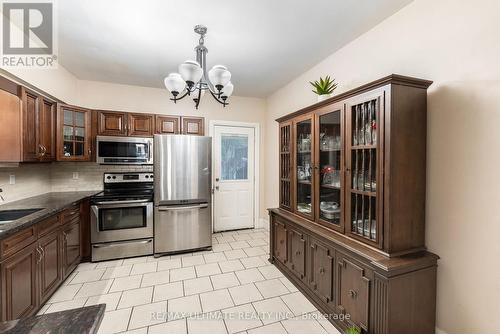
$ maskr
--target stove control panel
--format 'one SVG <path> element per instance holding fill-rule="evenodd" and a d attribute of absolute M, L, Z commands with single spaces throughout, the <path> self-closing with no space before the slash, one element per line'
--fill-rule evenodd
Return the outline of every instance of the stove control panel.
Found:
<path fill-rule="evenodd" d="M 153 182 L 153 173 L 149 172 L 134 172 L 130 173 L 104 173 L 104 183 L 121 183 L 142 182 Z"/>

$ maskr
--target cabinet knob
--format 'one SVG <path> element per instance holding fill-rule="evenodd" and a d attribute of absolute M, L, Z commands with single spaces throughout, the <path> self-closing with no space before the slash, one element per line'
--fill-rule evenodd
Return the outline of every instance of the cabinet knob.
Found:
<path fill-rule="evenodd" d="M 302 253 L 300 251 L 296 251 L 295 254 L 297 256 L 298 256 Z"/>
<path fill-rule="evenodd" d="M 357 292 L 351 289 L 351 290 L 348 291 L 349 296 L 353 299 L 355 299 L 357 296 Z"/>
<path fill-rule="evenodd" d="M 325 273 L 325 269 L 322 267 L 319 268 L 319 273 L 323 275 Z"/>
<path fill-rule="evenodd" d="M 282 238 L 280 241 L 280 244 L 283 244 L 284 242 L 284 240 Z"/>

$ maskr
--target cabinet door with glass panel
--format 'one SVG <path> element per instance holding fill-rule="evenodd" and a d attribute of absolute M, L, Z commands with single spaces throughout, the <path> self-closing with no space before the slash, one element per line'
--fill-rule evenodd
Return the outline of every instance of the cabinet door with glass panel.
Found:
<path fill-rule="evenodd" d="M 295 169 L 294 175 L 295 185 L 295 197 L 294 204 L 296 213 L 312 220 L 314 219 L 314 214 L 313 205 L 315 196 L 313 187 L 315 178 L 314 173 L 315 152 L 314 151 L 314 115 L 308 114 L 294 119 L 294 127 L 295 157 L 294 161 Z"/>
<path fill-rule="evenodd" d="M 289 210 L 292 208 L 292 172 L 293 174 L 292 165 L 293 153 L 292 146 L 292 122 L 285 122 L 280 124 L 279 136 L 280 136 L 279 140 L 280 148 L 279 146 L 280 158 L 280 188 L 279 201 L 280 207 Z"/>
<path fill-rule="evenodd" d="M 347 101 L 346 106 L 346 193 L 346 232 L 355 238 L 376 247 L 382 247 L 383 195 L 382 191 L 383 179 L 382 169 L 383 163 L 383 130 L 384 108 L 384 89 L 380 88 L 372 92 L 361 95 Z"/>
<path fill-rule="evenodd" d="M 91 128 L 91 110 L 67 105 L 60 104 L 58 105 L 57 148 L 57 161 L 89 161 L 91 154 L 90 146 Z"/>
<path fill-rule="evenodd" d="M 344 202 L 343 196 L 344 178 L 344 103 L 338 103 L 323 108 L 316 113 L 315 129 L 315 134 L 318 138 L 318 143 L 316 146 L 316 161 L 315 166 L 319 167 L 316 182 L 317 196 L 315 211 L 319 223 L 342 233 L 344 232 L 344 216 L 343 212 Z"/>

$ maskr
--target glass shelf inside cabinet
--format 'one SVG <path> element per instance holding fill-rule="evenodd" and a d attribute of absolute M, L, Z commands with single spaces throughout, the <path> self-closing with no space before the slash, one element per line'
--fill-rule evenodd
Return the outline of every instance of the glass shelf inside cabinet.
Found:
<path fill-rule="evenodd" d="M 377 212 L 376 208 L 377 184 L 377 149 L 378 131 L 377 127 L 379 111 L 378 100 L 375 99 L 352 106 L 351 114 L 352 116 L 351 153 L 351 187 L 350 191 L 351 209 L 351 233 L 355 234 L 372 241 L 377 241 Z"/>
<path fill-rule="evenodd" d="M 297 180 L 296 195 L 296 208 L 298 212 L 309 216 L 312 212 L 312 175 L 313 169 L 312 162 L 312 121 L 309 119 L 296 124 L 296 176 Z"/>
<path fill-rule="evenodd" d="M 341 208 L 342 204 L 341 197 L 341 150 L 342 146 L 341 135 L 341 119 L 340 111 L 336 111 L 331 113 L 326 114 L 319 117 L 319 143 L 320 183 L 319 195 L 320 209 L 320 219 L 332 224 L 340 225 L 341 221 Z"/>

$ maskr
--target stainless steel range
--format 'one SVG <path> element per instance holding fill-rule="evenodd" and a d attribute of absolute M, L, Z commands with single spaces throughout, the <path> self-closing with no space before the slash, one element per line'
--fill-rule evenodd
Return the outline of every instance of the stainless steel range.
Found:
<path fill-rule="evenodd" d="M 91 198 L 91 227 L 92 261 L 99 261 L 120 258 L 148 255 L 153 254 L 153 174 L 149 172 L 135 172 L 131 173 L 104 173 L 104 191 Z"/>

